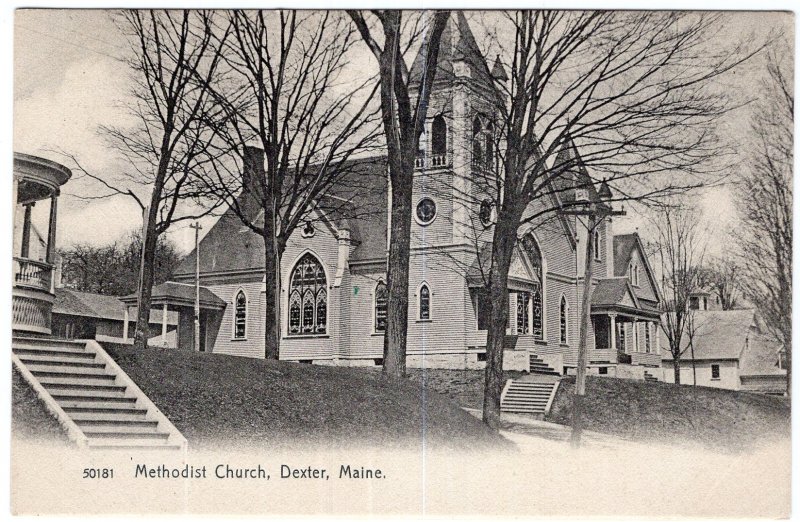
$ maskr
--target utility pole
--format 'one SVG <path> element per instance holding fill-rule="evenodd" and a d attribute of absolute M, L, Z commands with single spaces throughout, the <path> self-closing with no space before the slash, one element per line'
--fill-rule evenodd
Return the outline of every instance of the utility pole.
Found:
<path fill-rule="evenodd" d="M 200 268 L 199 232 L 202 228 L 199 222 L 197 222 L 189 226 L 195 230 L 195 255 L 196 259 L 195 274 L 195 291 L 194 314 L 194 350 L 199 352 L 200 348 L 200 281 L 199 283 Z"/>
<path fill-rule="evenodd" d="M 593 253 L 594 247 L 594 231 L 607 217 L 625 215 L 625 210 L 614 211 L 608 202 L 613 196 L 610 189 L 604 180 L 599 191 L 600 201 L 581 204 L 572 209 L 565 209 L 560 212 L 565 215 L 582 216 L 588 217 L 586 227 L 588 232 L 587 236 L 585 256 L 584 287 L 582 299 L 579 348 L 576 373 L 575 395 L 573 401 L 573 412 L 571 442 L 573 448 L 579 447 L 582 433 L 582 414 L 586 383 L 586 374 L 588 362 L 588 352 L 587 345 L 591 306 L 591 300 L 594 259 Z"/>

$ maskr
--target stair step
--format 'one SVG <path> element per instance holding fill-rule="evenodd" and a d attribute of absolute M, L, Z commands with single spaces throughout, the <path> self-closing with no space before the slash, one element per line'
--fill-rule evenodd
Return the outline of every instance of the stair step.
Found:
<path fill-rule="evenodd" d="M 76 372 L 69 372 L 45 370 L 31 370 L 31 373 L 39 379 L 42 383 L 55 384 L 85 384 L 93 382 L 105 382 L 109 384 L 113 383 L 116 378 L 114 375 L 106 374 L 84 374 Z"/>
<path fill-rule="evenodd" d="M 151 431 L 146 432 L 110 431 L 102 432 L 84 431 L 84 434 L 91 440 L 102 440 L 117 439 L 130 441 L 132 439 L 139 439 L 143 440 L 147 439 L 154 440 L 164 440 L 169 438 L 170 434 L 165 432 Z"/>
<path fill-rule="evenodd" d="M 21 346 L 13 345 L 12 350 L 15 353 L 19 355 L 25 354 L 32 355 L 49 355 L 65 357 L 70 357 L 94 359 L 96 357 L 93 352 L 87 351 L 83 348 L 69 348 L 29 345 Z"/>
<path fill-rule="evenodd" d="M 122 412 L 118 411 L 114 412 L 104 411 L 78 411 L 72 410 L 67 412 L 74 421 L 79 424 L 77 421 L 101 421 L 106 423 L 110 423 L 122 421 L 131 421 L 146 420 L 146 411 L 140 412 Z"/>
<path fill-rule="evenodd" d="M 104 367 L 67 367 L 55 365 L 51 365 L 43 363 L 25 364 L 34 375 L 60 376 L 58 375 L 75 376 L 102 376 L 114 378 L 114 376 L 107 373 Z"/>
<path fill-rule="evenodd" d="M 136 411 L 140 410 L 146 413 L 146 410 L 136 407 L 136 400 L 134 397 L 132 402 L 127 400 L 123 401 L 111 399 L 111 400 L 99 398 L 81 398 L 78 400 L 67 400 L 59 399 L 59 405 L 66 411 Z M 116 398 L 119 399 L 129 399 L 127 398 Z"/>
<path fill-rule="evenodd" d="M 104 436 L 101 434 L 136 434 L 163 433 L 158 430 L 157 423 L 153 424 L 139 425 L 135 423 L 125 422 L 126 423 L 104 424 L 89 424 L 81 426 L 82 431 L 87 435 L 98 436 Z"/>
<path fill-rule="evenodd" d="M 52 397 L 59 401 L 104 401 L 127 402 L 136 402 L 136 397 L 129 396 L 125 395 L 124 389 L 119 391 L 115 390 L 78 390 L 65 389 L 61 390 L 53 389 L 48 390 Z"/>
<path fill-rule="evenodd" d="M 122 439 L 123 440 L 105 439 L 88 440 L 88 446 L 93 449 L 136 450 L 147 449 L 170 450 L 177 450 L 181 449 L 181 445 L 171 444 L 167 441 L 149 440 L 141 440 L 141 441 Z"/>
<path fill-rule="evenodd" d="M 139 417 L 147 416 L 147 409 L 138 408 L 134 405 L 120 404 L 113 404 L 79 403 L 75 405 L 61 405 L 63 410 L 72 414 L 94 413 L 112 415 L 131 415 Z"/>
<path fill-rule="evenodd" d="M 49 346 L 63 348 L 76 348 L 84 349 L 87 341 L 61 339 L 28 337 L 21 337 L 15 336 L 12 340 L 12 346 L 33 345 L 38 346 Z"/>
<path fill-rule="evenodd" d="M 120 427 L 124 426 L 129 427 L 158 427 L 158 421 L 154 420 L 149 420 L 138 418 L 124 419 L 117 416 L 110 418 L 95 414 L 79 414 L 78 418 L 73 417 L 74 422 L 83 429 L 85 427 L 94 427 L 107 426 Z"/>
<path fill-rule="evenodd" d="M 40 380 L 41 383 L 49 393 L 63 393 L 67 391 L 81 395 L 86 394 L 103 392 L 118 395 L 124 395 L 127 389 L 125 386 L 118 385 L 92 381 L 92 382 L 79 381 L 77 382 L 47 382 L 52 380 L 59 381 L 71 381 L 68 379 L 54 379 L 50 378 Z"/>
<path fill-rule="evenodd" d="M 21 356 L 20 360 L 28 366 L 31 367 L 59 367 L 82 368 L 95 368 L 102 369 L 106 367 L 106 364 L 101 362 L 94 362 L 94 360 L 74 358 L 73 359 L 65 358 L 32 358 L 29 356 Z"/>

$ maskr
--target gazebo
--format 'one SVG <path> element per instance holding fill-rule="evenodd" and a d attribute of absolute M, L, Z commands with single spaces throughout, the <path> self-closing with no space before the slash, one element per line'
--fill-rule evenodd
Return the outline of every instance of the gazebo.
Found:
<path fill-rule="evenodd" d="M 151 306 L 153 311 L 162 310 L 162 339 L 166 339 L 167 333 L 167 315 L 169 311 L 176 311 L 178 315 L 177 349 L 206 352 L 208 346 L 213 346 L 214 339 L 208 339 L 209 335 L 216 335 L 227 303 L 203 285 L 199 289 L 200 319 L 200 330 L 199 347 L 194 346 L 194 309 L 196 294 L 195 285 L 168 281 L 152 288 Z M 135 309 L 138 300 L 135 293 L 119 298 L 125 305 L 125 327 L 123 333 L 125 340 L 129 337 L 128 326 L 131 314 L 131 309 Z"/>

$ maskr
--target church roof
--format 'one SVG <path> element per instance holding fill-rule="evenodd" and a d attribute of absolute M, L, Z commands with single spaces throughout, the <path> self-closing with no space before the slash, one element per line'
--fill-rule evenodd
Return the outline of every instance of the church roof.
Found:
<path fill-rule="evenodd" d="M 488 87 L 493 85 L 492 77 L 487 63 L 474 37 L 463 11 L 453 10 L 442 34 L 437 63 L 436 82 L 444 81 L 449 82 L 455 79 L 453 62 L 461 60 L 469 65 L 472 77 Z M 409 73 L 410 79 L 410 85 L 419 85 L 422 75 L 425 58 L 424 49 L 420 49 L 413 63 Z"/>
<path fill-rule="evenodd" d="M 571 203 L 576 201 L 576 189 L 586 189 L 589 201 L 596 202 L 601 201 L 593 180 L 587 170 L 574 142 L 571 137 L 566 137 L 565 141 L 557 154 L 553 164 L 553 169 L 566 168 L 565 172 L 555 178 L 553 182 L 556 191 L 562 203 Z"/>
<path fill-rule="evenodd" d="M 348 174 L 344 180 L 333 187 L 328 196 L 321 199 L 317 207 L 334 226 L 348 229 L 357 246 L 350 260 L 365 260 L 385 257 L 386 250 L 387 204 L 387 163 L 385 157 L 370 157 L 347 162 Z M 262 238 L 244 225 L 234 210 L 228 209 L 217 221 L 200 242 L 200 273 L 211 273 L 253 270 L 264 270 L 264 247 Z M 195 274 L 195 251 L 193 250 L 181 262 L 175 271 L 175 276 L 183 278 Z M 257 218 L 256 223 L 263 223 L 263 218 Z M 260 212 L 254 205 L 253 211 Z"/>
<path fill-rule="evenodd" d="M 194 285 L 169 281 L 153 287 L 151 299 L 154 305 L 166 302 L 170 304 L 185 304 L 192 305 L 195 300 L 195 294 L 196 290 Z M 200 286 L 200 303 L 202 307 L 221 308 L 225 307 L 227 303 L 206 287 Z M 130 304 L 135 304 L 137 299 L 136 292 L 127 296 L 120 298 L 121 302 L 126 302 Z"/>

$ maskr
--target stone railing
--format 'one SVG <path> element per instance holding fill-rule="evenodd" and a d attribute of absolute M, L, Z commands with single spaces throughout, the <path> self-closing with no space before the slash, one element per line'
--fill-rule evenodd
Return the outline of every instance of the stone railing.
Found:
<path fill-rule="evenodd" d="M 13 295 L 12 300 L 12 326 L 13 330 L 49 334 L 51 333 L 52 303 L 46 300 L 41 300 L 27 296 L 21 295 Z"/>
<path fill-rule="evenodd" d="M 30 259 L 14 257 L 15 267 L 15 275 L 14 284 L 15 286 L 31 288 L 47 292 L 51 292 L 51 287 L 53 272 L 53 266 L 47 263 Z"/>
<path fill-rule="evenodd" d="M 419 155 L 415 160 L 415 168 L 419 169 L 428 168 L 426 169 L 450 167 L 451 163 L 451 159 L 448 153 L 441 154 Z"/>

